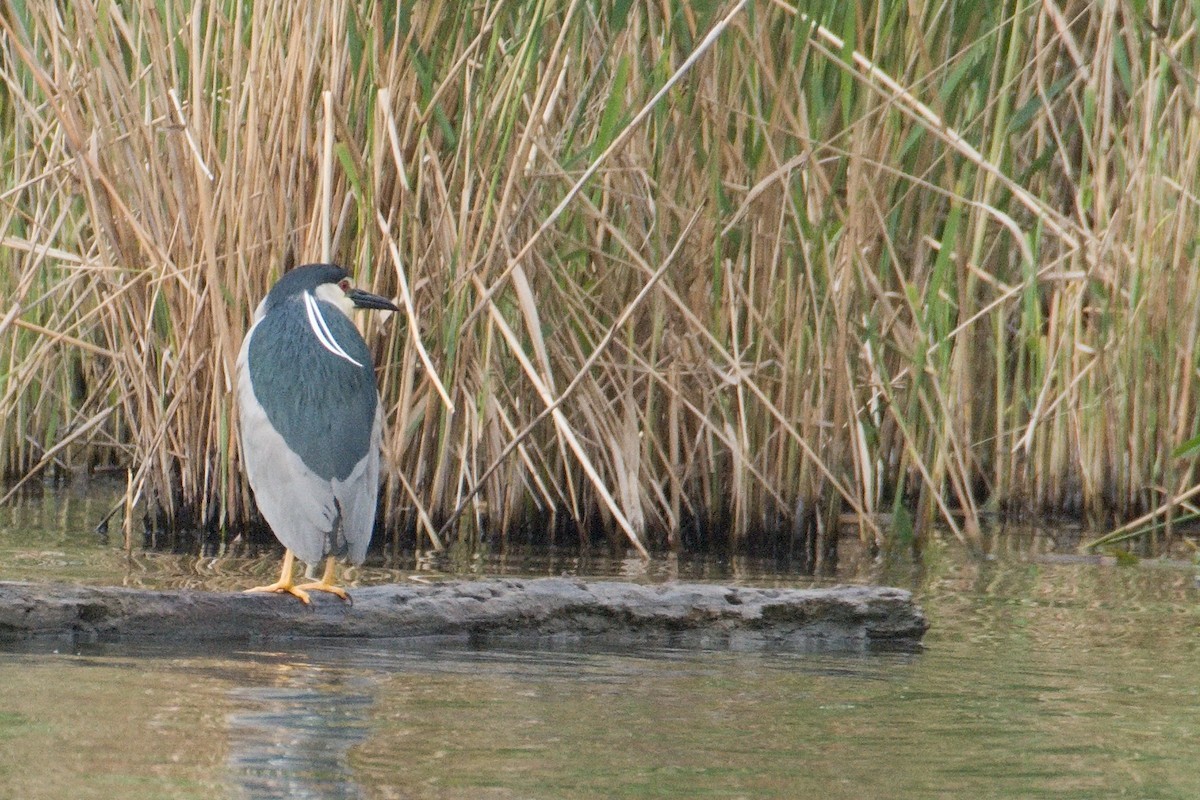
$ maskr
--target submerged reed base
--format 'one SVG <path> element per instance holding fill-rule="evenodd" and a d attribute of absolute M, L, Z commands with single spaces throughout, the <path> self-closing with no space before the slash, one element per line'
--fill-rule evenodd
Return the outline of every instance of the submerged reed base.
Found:
<path fill-rule="evenodd" d="M 747 649 L 903 649 L 917 646 L 929 624 L 908 591 L 885 587 L 850 586 L 813 589 L 768 589 L 685 583 L 648 586 L 621 582 L 548 579 L 460 581 L 431 584 L 393 584 L 353 589 L 353 605 L 334 598 L 314 597 L 312 606 L 275 596 L 195 591 L 159 591 L 0 582 L 0 640 L 58 636 L 80 641 L 145 640 L 242 642 L 305 638 L 380 639 L 433 638 L 473 643 L 598 644 L 621 646 L 657 646 Z"/>

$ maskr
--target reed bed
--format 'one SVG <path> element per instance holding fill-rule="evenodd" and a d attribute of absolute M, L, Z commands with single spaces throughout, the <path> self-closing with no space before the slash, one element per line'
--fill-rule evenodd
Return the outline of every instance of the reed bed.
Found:
<path fill-rule="evenodd" d="M 634 549 L 764 544 L 820 559 L 832 529 L 848 521 L 873 542 L 907 541 L 937 521 L 970 538 L 986 514 L 1064 514 L 1102 520 L 1170 513 L 1195 480 L 1192 461 L 1171 455 L 1197 428 L 1199 49 L 1195 3 L 935 0 L 906 3 L 630 3 L 625 1 L 354 3 L 12 0 L 0 10 L 0 462 L 9 479 L 127 469 L 133 500 L 174 520 L 226 532 L 244 527 L 253 510 L 236 443 L 232 367 L 253 307 L 286 266 L 325 259 L 349 266 L 365 288 L 404 300 L 405 314 L 366 320 L 387 412 L 381 528 L 393 546 L 471 544 L 482 535 L 562 541 L 602 539 Z"/>

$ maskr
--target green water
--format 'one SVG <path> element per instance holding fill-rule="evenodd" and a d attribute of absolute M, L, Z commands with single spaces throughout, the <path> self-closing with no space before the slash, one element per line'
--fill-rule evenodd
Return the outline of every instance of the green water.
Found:
<path fill-rule="evenodd" d="M 227 649 L 34 642 L 0 646 L 0 798 L 806 798 L 1200 798 L 1198 615 L 1192 572 L 1178 563 L 1131 566 L 1045 562 L 1054 541 L 1045 535 L 996 535 L 987 559 L 970 559 L 951 541 L 932 547 L 921 564 L 878 564 L 847 541 L 837 578 L 846 582 L 884 579 L 916 590 L 932 624 L 921 653 L 897 654 L 497 648 L 476 649 L 416 643 L 312 644 Z M 125 552 L 89 532 L 105 499 L 56 496 L 0 508 L 0 578 L 231 588 L 276 570 L 274 559 L 214 559 Z M 753 562 L 620 561 L 495 557 L 472 565 L 479 573 L 585 571 L 652 581 L 681 577 L 751 583 L 811 585 L 801 577 Z M 363 569 L 358 581 L 404 580 L 429 568 L 416 562 Z"/>

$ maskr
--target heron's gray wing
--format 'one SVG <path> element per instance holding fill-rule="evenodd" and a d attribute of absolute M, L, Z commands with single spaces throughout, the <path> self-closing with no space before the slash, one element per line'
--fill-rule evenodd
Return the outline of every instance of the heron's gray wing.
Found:
<path fill-rule="evenodd" d="M 263 408 L 255 398 L 244 359 L 239 358 L 238 393 L 243 462 L 260 511 L 281 543 L 308 565 L 319 564 L 326 551 L 330 532 L 337 530 L 338 514 L 331 482 L 318 476 L 304 464 L 298 454 L 291 450 L 270 423 Z"/>
<path fill-rule="evenodd" d="M 332 483 L 334 493 L 342 512 L 342 525 L 341 530 L 345 545 L 348 549 L 346 557 L 351 563 L 360 564 L 365 558 L 372 534 L 376 517 L 379 477 L 382 419 L 382 409 L 377 407 L 372 432 L 371 443 L 368 451 L 345 482 L 334 479 Z"/>

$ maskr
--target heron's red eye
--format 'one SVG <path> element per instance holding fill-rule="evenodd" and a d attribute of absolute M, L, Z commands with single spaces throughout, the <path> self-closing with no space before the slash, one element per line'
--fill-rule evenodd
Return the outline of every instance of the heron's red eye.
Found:
<path fill-rule="evenodd" d="M 339 282 L 339 286 L 343 292 L 349 292 L 352 285 L 348 279 L 344 279 Z"/>

